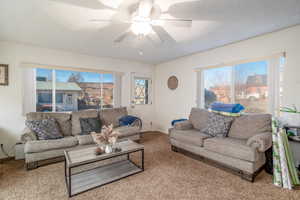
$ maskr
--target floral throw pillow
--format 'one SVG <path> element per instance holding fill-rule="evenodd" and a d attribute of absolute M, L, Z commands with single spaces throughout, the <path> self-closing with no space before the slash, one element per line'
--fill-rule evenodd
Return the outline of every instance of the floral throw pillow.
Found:
<path fill-rule="evenodd" d="M 221 115 L 216 113 L 210 112 L 209 115 L 207 125 L 201 132 L 202 132 L 211 136 L 214 137 L 218 136 L 219 137 L 227 137 L 231 124 L 234 119 L 234 117 Z"/>
<path fill-rule="evenodd" d="M 63 138 L 63 136 L 61 132 L 55 119 L 51 118 L 50 119 L 32 120 L 26 120 L 26 122 L 25 123 L 28 128 L 36 134 L 38 139 L 40 140 L 44 140 L 57 139 Z"/>

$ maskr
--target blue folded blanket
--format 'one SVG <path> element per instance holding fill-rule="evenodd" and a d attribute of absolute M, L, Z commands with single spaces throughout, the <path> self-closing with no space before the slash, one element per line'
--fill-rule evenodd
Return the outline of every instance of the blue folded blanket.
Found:
<path fill-rule="evenodd" d="M 136 120 L 140 120 L 140 118 L 134 116 L 128 115 L 124 116 L 119 119 L 119 125 L 122 126 L 126 126 L 130 125 L 136 121 Z"/>
<path fill-rule="evenodd" d="M 188 120 L 183 118 L 181 119 L 177 119 L 172 121 L 171 124 L 173 127 L 175 123 L 183 121 L 184 121 Z"/>
<path fill-rule="evenodd" d="M 227 104 L 215 102 L 216 103 L 211 104 L 211 110 L 222 112 L 237 113 L 238 113 L 245 109 L 245 107 L 243 105 L 239 104 Z"/>

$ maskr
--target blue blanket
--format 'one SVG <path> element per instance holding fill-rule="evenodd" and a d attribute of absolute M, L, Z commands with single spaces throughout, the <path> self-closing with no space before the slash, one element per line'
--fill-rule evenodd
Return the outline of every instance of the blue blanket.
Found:
<path fill-rule="evenodd" d="M 177 119 L 172 121 L 171 124 L 173 127 L 175 123 L 183 121 L 184 121 L 188 120 L 183 118 L 181 119 Z"/>
<path fill-rule="evenodd" d="M 119 125 L 122 126 L 128 126 L 135 122 L 136 120 L 140 120 L 140 118 L 134 116 L 128 115 L 124 116 L 119 119 Z"/>
<path fill-rule="evenodd" d="M 216 103 L 211 104 L 211 110 L 222 112 L 237 113 L 238 113 L 245 109 L 243 105 L 239 104 L 228 104 L 220 103 L 214 102 Z"/>

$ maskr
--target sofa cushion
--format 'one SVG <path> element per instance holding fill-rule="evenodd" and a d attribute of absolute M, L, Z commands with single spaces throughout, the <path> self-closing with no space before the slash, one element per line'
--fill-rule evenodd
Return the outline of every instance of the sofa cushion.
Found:
<path fill-rule="evenodd" d="M 140 130 L 138 127 L 122 126 L 123 127 L 118 127 L 113 130 L 117 131 L 119 134 L 119 138 L 129 137 L 137 134 L 141 131 Z M 76 138 L 78 139 L 79 145 L 82 145 L 95 144 L 95 143 L 91 135 L 77 135 Z"/>
<path fill-rule="evenodd" d="M 92 136 L 90 135 L 77 135 L 76 137 L 78 141 L 79 145 L 84 145 L 95 144 L 95 143 Z"/>
<path fill-rule="evenodd" d="M 95 118 L 80 118 L 81 134 L 82 135 L 87 135 L 91 133 L 91 132 L 95 132 L 97 133 L 101 132 L 101 127 L 102 127 L 100 119 L 97 117 Z"/>
<path fill-rule="evenodd" d="M 113 130 L 117 131 L 119 134 L 119 136 L 120 138 L 129 136 L 134 135 L 140 133 L 140 129 L 138 127 L 124 126 L 120 126 L 122 127 L 118 127 Z"/>
<path fill-rule="evenodd" d="M 209 138 L 211 137 L 206 134 L 202 133 L 195 129 L 186 130 L 182 130 L 172 129 L 170 132 L 170 137 L 179 141 L 190 144 L 202 147 L 205 139 Z"/>
<path fill-rule="evenodd" d="M 248 115 L 243 115 L 235 119 L 232 124 L 228 135 L 229 137 L 241 139 L 247 139 L 257 134 L 267 132 L 272 132 L 272 128 L 271 123 L 272 122 L 270 114 L 250 114 Z"/>
<path fill-rule="evenodd" d="M 205 140 L 204 143 L 204 148 L 207 150 L 221 154 L 227 156 L 234 158 L 235 158 L 248 161 L 253 162 L 257 161 L 259 157 L 258 153 L 255 149 L 250 147 L 246 145 L 246 140 L 231 138 L 220 138 L 216 137 L 214 138 L 210 138 Z"/>
<path fill-rule="evenodd" d="M 98 117 L 98 113 L 97 110 L 84 110 L 82 111 L 72 112 L 72 135 L 80 135 L 81 131 L 80 118 L 94 118 Z"/>
<path fill-rule="evenodd" d="M 128 115 L 126 107 L 122 107 L 120 108 L 113 108 L 100 110 L 99 113 L 100 118 L 103 124 L 107 126 L 113 124 L 113 127 L 118 127 L 119 125 L 119 119 L 124 116 Z"/>
<path fill-rule="evenodd" d="M 46 151 L 55 149 L 59 149 L 71 147 L 75 146 L 78 144 L 78 140 L 74 137 L 70 136 L 64 138 L 53 140 L 42 140 L 30 141 L 26 142 L 24 149 L 24 152 L 27 153 L 33 153 Z"/>
<path fill-rule="evenodd" d="M 195 129 L 200 130 L 204 129 L 206 126 L 208 119 L 209 112 L 207 110 L 198 108 L 192 108 L 189 118 L 189 120 L 192 124 Z"/>
<path fill-rule="evenodd" d="M 233 117 L 221 115 L 216 113 L 210 112 L 206 128 L 202 129 L 202 132 L 211 136 L 214 137 L 216 136 L 227 137 L 231 124 L 234 119 Z"/>
<path fill-rule="evenodd" d="M 26 119 L 29 120 L 37 120 L 54 118 L 57 122 L 61 131 L 64 136 L 71 136 L 72 132 L 71 115 L 70 113 L 48 112 L 32 112 L 26 114 Z"/>
<path fill-rule="evenodd" d="M 25 123 L 28 128 L 35 133 L 36 133 L 37 137 L 39 140 L 43 140 L 58 139 L 63 138 L 63 136 L 59 128 L 58 124 L 55 119 L 51 118 L 53 119 L 30 120 L 26 120 L 26 122 Z"/>

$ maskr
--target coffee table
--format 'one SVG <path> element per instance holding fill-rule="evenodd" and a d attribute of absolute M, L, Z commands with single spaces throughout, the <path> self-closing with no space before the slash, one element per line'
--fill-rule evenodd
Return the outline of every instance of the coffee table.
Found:
<path fill-rule="evenodd" d="M 117 143 L 117 146 L 123 149 L 119 152 L 115 152 L 107 154 L 95 155 L 94 151 L 97 147 L 95 144 L 95 146 L 74 150 L 68 150 L 64 152 L 65 158 L 65 180 L 68 192 L 69 197 L 71 197 L 94 188 L 99 187 L 104 185 L 138 173 L 144 171 L 144 146 L 140 144 L 134 142 L 130 140 L 127 140 Z M 122 158 L 122 160 L 106 163 L 100 166 L 94 167 L 84 170 L 76 172 L 76 168 L 84 168 L 89 165 L 108 161 L 112 160 L 117 157 Z M 140 161 L 138 165 L 130 159 L 130 154 L 134 153 L 137 152 L 141 152 Z"/>

